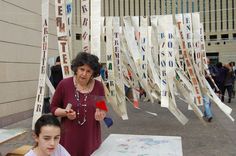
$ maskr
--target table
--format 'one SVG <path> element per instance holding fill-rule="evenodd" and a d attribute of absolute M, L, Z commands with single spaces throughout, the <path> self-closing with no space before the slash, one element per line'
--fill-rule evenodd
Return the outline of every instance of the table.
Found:
<path fill-rule="evenodd" d="M 119 134 L 110 134 L 104 141 L 101 145 L 100 148 L 95 151 L 91 156 L 183 156 L 182 148 L 182 144 L 181 137 L 177 136 L 167 136 L 145 135 L 139 135 Z"/>

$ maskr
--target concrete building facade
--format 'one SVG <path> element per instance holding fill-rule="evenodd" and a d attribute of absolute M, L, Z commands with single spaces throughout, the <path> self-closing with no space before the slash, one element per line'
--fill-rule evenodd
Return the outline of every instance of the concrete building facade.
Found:
<path fill-rule="evenodd" d="M 0 127 L 32 116 L 32 111 L 34 106 L 37 89 L 41 50 L 41 1 L 37 0 L 0 0 L 0 67 L 1 71 L 0 78 Z M 236 61 L 236 8 L 236 0 L 101 0 L 102 16 L 142 16 L 159 15 L 183 13 L 200 12 L 201 20 L 204 24 L 205 33 L 206 49 L 209 56 L 213 61 L 220 61 L 224 63 L 231 61 Z M 81 48 L 81 31 L 80 8 L 80 0 L 73 0 L 73 18 L 72 27 L 73 49 L 72 58 Z M 50 0 L 49 17 L 49 57 L 58 55 L 55 15 L 55 0 Z"/>
<path fill-rule="evenodd" d="M 0 3 L 0 72 L 1 70 L 0 79 L 0 127 L 28 118 L 32 115 L 32 111 L 34 106 L 37 89 L 38 81 L 41 50 L 41 10 L 41 0 L 1 0 Z M 55 16 L 55 11 L 54 4 L 50 2 L 49 38 L 49 56 L 58 55 L 57 50 Z"/>
<path fill-rule="evenodd" d="M 236 61 L 236 0 L 102 0 L 102 16 L 121 16 L 119 17 L 127 16 L 144 16 L 157 15 L 174 14 L 185 13 L 200 12 L 201 23 L 202 22 L 204 26 L 205 34 L 206 50 L 208 55 L 213 62 L 214 63 L 220 61 L 224 63 L 227 63 L 231 61 Z"/>

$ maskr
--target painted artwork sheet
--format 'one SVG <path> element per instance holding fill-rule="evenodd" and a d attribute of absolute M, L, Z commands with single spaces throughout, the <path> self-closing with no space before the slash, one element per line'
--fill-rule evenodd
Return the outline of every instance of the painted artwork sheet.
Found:
<path fill-rule="evenodd" d="M 94 152 L 91 156 L 144 156 L 183 156 L 182 147 L 181 137 L 175 136 L 165 136 L 143 135 L 139 135 L 117 134 L 112 134 L 108 136 L 108 137 L 102 144 L 98 150 Z"/>

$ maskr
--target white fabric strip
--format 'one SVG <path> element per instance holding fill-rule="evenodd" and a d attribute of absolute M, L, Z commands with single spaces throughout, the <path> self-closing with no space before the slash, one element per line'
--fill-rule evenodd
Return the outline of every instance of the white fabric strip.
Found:
<path fill-rule="evenodd" d="M 101 60 L 101 48 L 100 50 L 101 44 L 101 39 L 100 41 L 101 33 L 101 0 L 92 0 L 91 3 L 91 53 L 95 55 Z"/>
<path fill-rule="evenodd" d="M 182 18 L 182 14 L 178 14 L 174 17 L 176 17 L 176 21 L 178 30 L 180 32 L 178 32 L 180 36 L 181 41 L 180 42 L 180 46 L 181 44 L 182 51 L 184 58 L 185 64 L 193 86 L 193 88 L 195 99 L 197 105 L 202 105 L 203 103 L 202 96 L 199 84 L 196 76 L 194 70 L 191 60 L 191 56 L 190 58 L 188 51 L 187 53 L 187 49 L 186 34 L 185 29 L 183 25 Z"/>
<path fill-rule="evenodd" d="M 73 75 L 71 69 L 71 64 L 69 54 L 68 38 L 67 33 L 66 14 L 65 1 L 63 0 L 61 1 L 55 0 L 55 7 L 57 28 L 58 46 L 59 53 L 60 57 L 62 70 L 63 76 L 63 78 L 65 78 L 69 77 Z"/>
<path fill-rule="evenodd" d="M 69 46 L 68 44 L 69 48 L 69 55 L 70 59 L 72 59 L 72 55 L 73 51 L 72 46 L 73 48 L 72 41 L 72 8 L 73 10 L 72 4 L 72 0 L 66 0 L 66 19 L 67 23 L 66 21 L 67 27 L 66 25 L 67 30 L 68 42 Z"/>
<path fill-rule="evenodd" d="M 127 111 L 126 106 L 125 91 L 124 84 L 122 80 L 123 80 L 123 77 L 121 67 L 122 60 L 121 56 L 120 45 L 121 44 L 120 39 L 120 18 L 118 17 L 113 17 L 113 23 L 112 21 L 113 31 L 113 37 L 112 42 L 113 40 L 113 45 L 114 67 L 114 71 L 116 86 L 116 90 L 119 107 L 120 110 L 122 114 L 122 119 L 128 119 Z"/>
<path fill-rule="evenodd" d="M 83 52 L 90 52 L 89 35 L 90 37 L 90 21 L 89 10 L 90 12 L 89 0 L 81 0 L 81 19 L 82 35 L 82 48 Z"/>
<path fill-rule="evenodd" d="M 106 43 L 107 65 L 108 75 L 109 93 L 110 103 L 111 101 L 112 106 L 114 109 L 124 120 L 128 118 L 127 115 L 126 106 L 123 100 L 121 99 L 117 99 L 119 98 L 117 97 L 122 95 L 122 91 L 118 96 L 117 93 L 117 89 L 119 89 L 120 88 L 116 87 L 115 66 L 115 58 L 113 48 L 114 39 L 113 32 L 113 17 L 106 17 L 106 39 L 107 37 Z"/>
<path fill-rule="evenodd" d="M 164 18 L 167 16 L 156 16 L 159 18 L 157 18 L 159 25 L 157 26 L 158 32 L 158 44 L 160 48 L 160 65 L 159 63 L 160 68 L 161 84 L 161 107 L 165 107 L 167 108 L 169 107 L 170 99 L 169 100 L 170 94 L 168 86 L 167 73 L 167 64 L 166 59 L 167 61 L 167 56 L 166 56 L 168 52 L 166 46 L 167 48 L 167 41 L 166 43 L 167 38 L 167 34 L 166 31 L 168 31 L 164 28 L 168 25 L 168 18 Z M 170 22 L 172 22 L 171 20 Z"/>
<path fill-rule="evenodd" d="M 41 12 L 42 14 L 42 39 L 40 65 L 38 86 L 37 90 L 36 101 L 35 101 L 33 117 L 32 124 L 32 129 L 34 129 L 34 127 L 35 123 L 42 114 L 43 102 L 44 102 L 45 86 L 47 66 L 48 47 L 48 31 L 49 13 L 49 0 L 42 0 Z"/>

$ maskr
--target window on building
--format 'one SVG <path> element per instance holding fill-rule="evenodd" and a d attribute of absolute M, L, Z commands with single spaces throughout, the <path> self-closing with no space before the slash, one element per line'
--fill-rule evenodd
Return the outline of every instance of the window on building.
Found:
<path fill-rule="evenodd" d="M 77 33 L 76 34 L 76 40 L 81 40 L 81 34 Z"/>
<path fill-rule="evenodd" d="M 165 15 L 167 15 L 167 0 L 164 1 L 165 9 Z"/>
<path fill-rule="evenodd" d="M 214 8 L 215 12 L 215 31 L 217 31 L 217 0 L 215 0 L 214 5 L 215 3 L 215 10 Z"/>
<path fill-rule="evenodd" d="M 235 16 L 234 18 L 235 14 L 233 13 L 236 11 L 233 11 L 234 10 L 236 9 L 234 6 L 235 6 L 235 1 L 233 0 L 232 2 L 232 25 L 232 29 L 235 29 Z"/>
<path fill-rule="evenodd" d="M 223 30 L 223 15 L 222 4 L 222 0 L 220 0 L 220 16 L 221 26 L 221 30 Z"/>
<path fill-rule="evenodd" d="M 236 33 L 233 33 L 233 39 L 236 40 Z"/>
<path fill-rule="evenodd" d="M 217 35 L 211 35 L 209 36 L 211 41 L 216 41 L 217 39 Z"/>
<path fill-rule="evenodd" d="M 181 0 L 181 13 L 183 13 L 183 0 Z"/>
<path fill-rule="evenodd" d="M 176 12 L 174 13 L 178 14 L 178 0 L 175 0 L 175 6 Z"/>
<path fill-rule="evenodd" d="M 159 1 L 160 11 L 160 15 L 162 15 L 162 0 Z"/>
<path fill-rule="evenodd" d="M 194 12 L 194 1 L 192 1 L 192 12 Z"/>
<path fill-rule="evenodd" d="M 205 5 L 206 7 L 205 1 L 203 1 L 203 22 L 204 30 L 206 30 L 206 18 L 205 20 L 206 16 L 206 10 Z"/>
<path fill-rule="evenodd" d="M 228 31 L 229 27 L 229 23 L 228 10 L 229 9 L 228 4 L 228 0 L 226 0 L 226 27 Z"/>
<path fill-rule="evenodd" d="M 206 54 L 206 55 L 209 59 L 210 60 L 210 64 L 215 65 L 217 62 L 218 64 L 219 58 L 219 52 L 209 52 L 207 53 Z"/>
<path fill-rule="evenodd" d="M 198 0 L 197 3 L 198 13 L 200 10 L 200 0 Z"/>
<path fill-rule="evenodd" d="M 211 0 L 209 0 L 209 31 L 211 31 Z"/>
<path fill-rule="evenodd" d="M 156 11 L 157 10 L 156 7 L 157 2 L 155 1 L 154 0 L 155 11 L 154 9 L 155 15 L 157 14 Z M 135 3 L 135 2 L 134 1 L 134 3 Z"/>
<path fill-rule="evenodd" d="M 221 34 L 221 39 L 224 40 L 228 40 L 229 39 L 229 35 L 227 34 Z"/>
<path fill-rule="evenodd" d="M 189 12 L 189 1 L 187 0 L 186 3 L 186 10 L 188 14 Z"/>

